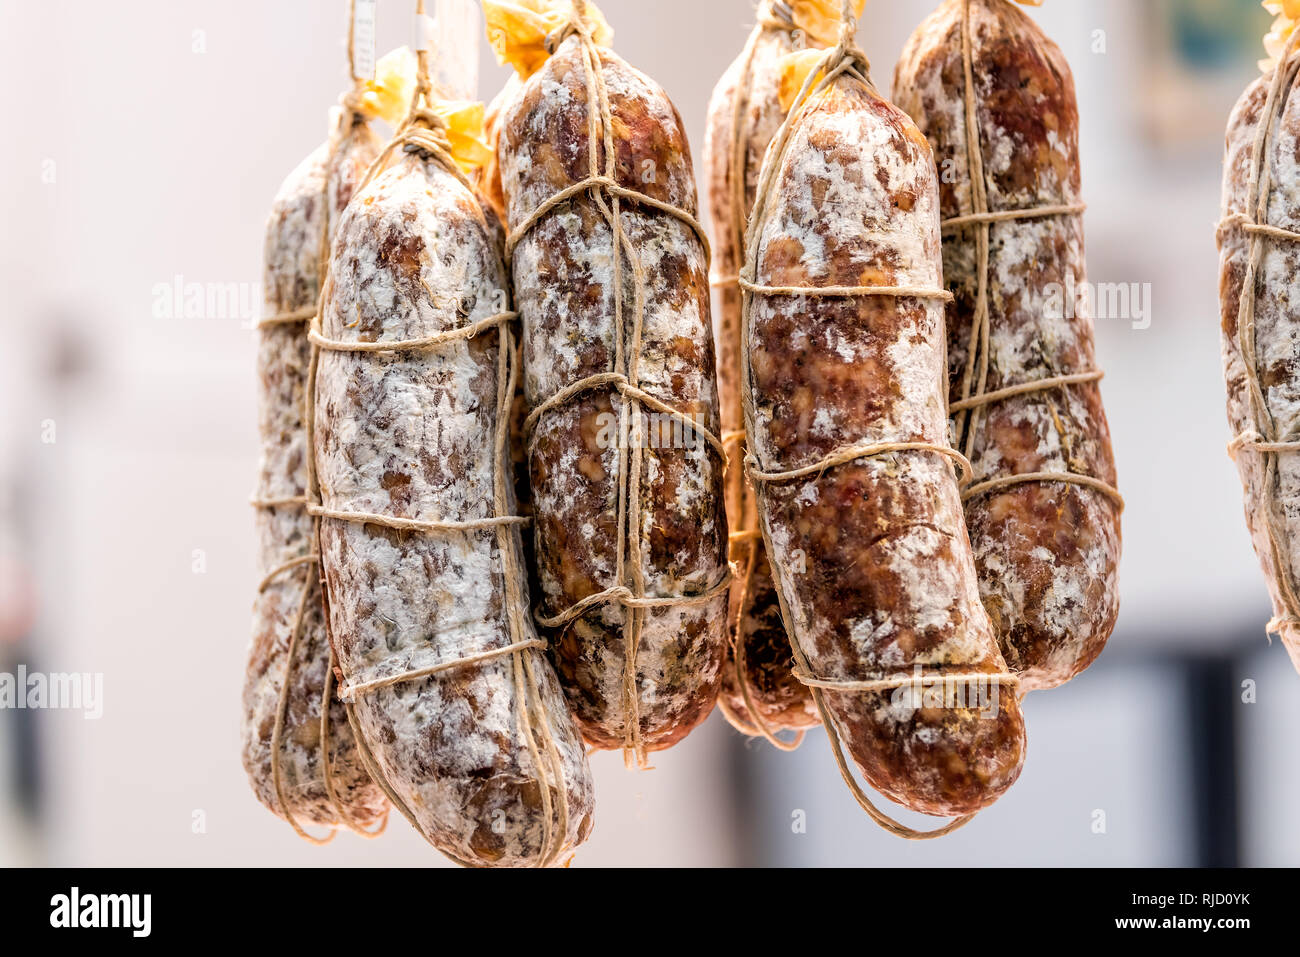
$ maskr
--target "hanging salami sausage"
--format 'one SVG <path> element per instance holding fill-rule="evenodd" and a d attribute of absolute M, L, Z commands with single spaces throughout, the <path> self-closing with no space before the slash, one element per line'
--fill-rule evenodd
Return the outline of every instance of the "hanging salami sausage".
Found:
<path fill-rule="evenodd" d="M 446 103 L 433 98 L 423 51 L 415 105 L 339 225 L 317 329 L 313 427 L 316 463 L 310 511 L 320 517 L 320 551 L 331 640 L 342 677 L 341 694 L 373 775 L 405 817 L 435 846 L 462 864 L 499 867 L 561 864 L 591 830 L 592 786 L 582 744 L 530 616 L 509 452 L 510 410 L 518 374 L 500 225 L 463 170 L 486 162 L 481 104 Z"/>
<path fill-rule="evenodd" d="M 507 245 L 523 329 L 527 429 L 541 595 L 537 621 L 550 636 L 558 672 L 584 736 L 596 748 L 617 749 L 644 766 L 647 753 L 674 745 L 709 715 L 716 700 L 725 640 L 725 610 L 730 580 L 722 486 L 725 457 L 720 441 L 708 285 L 708 245 L 696 216 L 697 201 L 689 150 L 680 118 L 663 90 L 608 49 L 610 30 L 594 4 L 530 2 L 524 5 L 485 3 L 490 38 L 523 79 L 515 97 L 500 109 L 498 156 L 510 234 Z"/>
<path fill-rule="evenodd" d="M 389 803 L 364 768 L 341 703 L 336 700 L 319 585 L 315 521 L 306 511 L 307 458 L 306 389 L 311 350 L 306 331 L 317 307 L 323 263 L 341 215 L 382 145 L 369 125 L 372 117 L 387 117 L 394 100 L 409 99 L 407 73 L 413 74 L 413 58 L 400 53 L 388 56 L 374 81 L 357 76 L 353 43 L 349 47 L 354 86 L 334 113 L 330 138 L 291 173 L 277 195 L 268 221 L 264 253 L 266 313 L 258 328 L 259 418 L 262 455 L 256 505 L 262 581 L 255 600 L 253 634 L 243 695 L 243 762 L 258 798 L 310 842 L 323 843 L 342 825 L 367 835 L 382 825 Z M 311 837 L 304 828 L 310 825 L 332 829 L 326 838 Z"/>
<path fill-rule="evenodd" d="M 1228 418 L 1235 437 L 1230 445 L 1243 483 L 1247 524 L 1272 597 L 1274 616 L 1267 629 L 1280 635 L 1294 663 L 1300 669 L 1300 517 L 1293 504 L 1300 495 L 1300 366 L 1300 318 L 1291 293 L 1300 258 L 1300 176 L 1293 144 L 1300 126 L 1300 31 L 1295 30 L 1300 4 L 1288 0 L 1267 43 L 1274 60 L 1265 64 L 1268 71 L 1244 92 L 1228 124 L 1223 189 L 1223 221 L 1219 229 L 1221 321 Z"/>
<path fill-rule="evenodd" d="M 757 491 L 759 515 L 801 681 L 811 688 L 845 780 L 872 818 L 896 834 L 916 839 L 949 832 L 998 798 L 1018 778 L 1026 735 L 1013 676 L 1008 673 L 980 595 L 954 466 L 970 467 L 947 443 L 944 325 L 938 183 L 929 145 L 908 117 L 876 92 L 864 54 L 852 43 L 857 21 L 847 0 L 837 47 L 790 58 L 808 74 L 763 166 L 747 240 L 746 264 L 741 274 L 747 471 Z M 960 817 L 940 829 L 923 834 L 896 822 L 877 809 L 851 775 L 845 750 L 873 787 L 914 811 Z"/>
<path fill-rule="evenodd" d="M 1114 628 L 1118 612 L 1122 501 L 1117 490 L 1110 434 L 1099 388 L 1090 305 L 1084 299 L 1063 309 L 1059 291 L 1085 288 L 1086 274 L 1079 159 L 1079 118 L 1072 75 L 1061 52 L 1027 15 L 1007 0 L 948 0 L 912 34 L 897 69 L 893 97 L 930 141 L 939 168 L 946 286 L 955 296 L 947 311 L 949 395 L 956 447 L 974 463 L 974 477 L 962 493 L 984 601 L 1006 658 L 1025 690 L 1057 687 L 1096 660 Z"/>

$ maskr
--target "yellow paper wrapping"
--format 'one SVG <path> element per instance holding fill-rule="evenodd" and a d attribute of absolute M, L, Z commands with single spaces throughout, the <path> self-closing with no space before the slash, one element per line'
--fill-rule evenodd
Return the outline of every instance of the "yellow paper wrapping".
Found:
<path fill-rule="evenodd" d="M 401 126 L 409 114 L 417 83 L 417 58 L 409 48 L 401 47 L 385 55 L 376 65 L 375 78 L 367 81 L 359 103 L 360 110 L 370 117 L 381 119 L 396 128 Z M 445 101 L 434 99 L 428 105 L 430 110 L 444 120 L 452 157 L 465 172 L 469 173 L 482 168 L 490 162 L 493 153 L 487 143 L 484 129 L 485 107 L 481 102 L 459 101 Z"/>
<path fill-rule="evenodd" d="M 360 101 L 361 110 L 372 118 L 380 118 L 396 128 L 405 119 L 414 93 L 416 82 L 416 57 L 407 47 L 401 47 L 390 52 L 381 58 L 376 65 L 374 78 L 365 82 L 365 90 Z"/>
<path fill-rule="evenodd" d="M 806 49 L 785 55 L 780 62 L 781 75 L 779 94 L 782 110 L 788 113 L 793 105 L 795 99 L 807 80 L 809 73 L 824 59 L 825 51 L 821 49 Z"/>
<path fill-rule="evenodd" d="M 570 0 L 514 0 L 510 2 L 482 1 L 488 37 L 499 62 L 512 67 L 524 81 L 539 70 L 552 55 L 545 44 L 549 35 L 568 21 L 574 9 Z M 596 5 L 588 0 L 586 18 L 596 44 L 607 47 L 612 43 L 613 31 Z"/>
<path fill-rule="evenodd" d="M 447 123 L 446 133 L 451 147 L 450 151 L 457 164 L 467 173 L 477 171 L 488 165 L 492 159 L 492 151 L 487 144 L 484 126 L 485 108 L 483 102 L 459 101 L 435 101 L 430 104 L 430 109 Z"/>
<path fill-rule="evenodd" d="M 1272 70 L 1282 55 L 1295 30 L 1297 22 L 1300 18 L 1300 0 L 1263 0 L 1262 6 L 1276 17 L 1272 29 L 1264 38 L 1264 47 L 1269 57 L 1260 61 L 1260 68 L 1265 72 Z"/>

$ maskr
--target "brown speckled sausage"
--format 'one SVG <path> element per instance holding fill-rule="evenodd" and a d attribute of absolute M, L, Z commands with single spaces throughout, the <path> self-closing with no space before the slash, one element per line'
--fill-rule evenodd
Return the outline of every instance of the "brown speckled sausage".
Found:
<path fill-rule="evenodd" d="M 544 651 L 532 647 L 356 694 L 354 716 L 386 780 L 425 837 L 461 864 L 515 866 L 561 862 L 563 853 L 585 840 L 592 824 L 592 785 L 581 742 Z M 497 328 L 425 350 L 365 354 L 322 350 L 317 375 L 315 433 L 321 503 L 327 509 L 428 522 L 475 523 L 497 517 L 494 496 L 510 491 L 508 461 L 499 476 L 495 451 L 497 430 L 510 398 L 500 399 L 502 334 Z M 348 694 L 359 685 L 427 669 L 536 639 L 525 609 L 512 618 L 512 595 L 527 607 L 526 581 L 507 582 L 506 566 L 522 567 L 517 527 L 503 537 L 500 527 L 434 531 L 404 530 L 325 517 L 320 532 L 330 631 Z M 406 151 L 360 193 L 340 224 L 322 316 L 324 339 L 357 343 L 414 340 L 458 329 L 503 313 L 507 301 L 500 226 L 475 195 L 437 160 Z"/>
<path fill-rule="evenodd" d="M 524 324 L 525 389 L 534 411 L 568 387 L 597 373 L 624 372 L 635 362 L 641 389 L 718 434 L 706 248 L 688 225 L 673 215 L 624 199 L 620 220 L 631 246 L 618 252 L 624 283 L 624 367 L 616 368 L 614 281 L 615 253 L 610 223 L 589 190 L 554 208 L 523 234 L 513 254 L 514 293 Z M 620 585 L 631 588 L 639 572 L 649 599 L 705 596 L 727 583 L 727 536 L 720 456 L 689 429 L 677 429 L 672 441 L 642 442 L 640 475 L 631 474 L 631 447 L 619 449 L 620 393 L 603 385 L 540 413 L 529 439 L 542 615 L 553 620 L 584 599 Z M 625 692 L 628 661 L 623 604 L 607 600 L 559 628 L 550 642 L 562 683 L 586 739 L 598 748 L 651 751 L 671 746 L 704 720 L 715 703 L 725 642 L 725 593 L 703 604 L 637 608 L 643 622 L 634 655 L 635 705 Z M 590 176 L 588 79 L 581 38 L 571 35 L 502 112 L 499 157 L 510 226 L 516 231 L 550 198 Z M 622 185 L 694 215 L 696 195 L 688 145 L 678 113 L 659 86 L 604 48 L 597 55 L 616 128 L 617 180 Z M 630 341 L 636 312 L 635 275 L 645 276 L 641 343 Z M 619 528 L 620 499 L 641 516 L 640 527 Z M 644 406 L 639 431 L 648 437 L 654 427 Z M 621 542 L 626 579 L 616 580 Z M 603 137 L 598 137 L 600 170 L 605 168 Z"/>
<path fill-rule="evenodd" d="M 1224 224 L 1219 233 L 1222 346 L 1229 422 L 1238 446 L 1245 440 L 1293 443 L 1300 434 L 1300 298 L 1296 277 L 1300 275 L 1300 242 L 1287 238 L 1258 237 L 1262 244 L 1252 290 L 1246 290 L 1247 270 L 1255 237 L 1244 230 L 1242 222 L 1256 222 L 1291 232 L 1300 232 L 1300 170 L 1294 145 L 1300 141 L 1300 60 L 1291 57 L 1284 66 L 1274 120 L 1263 155 L 1257 158 L 1255 147 L 1274 74 L 1270 72 L 1247 88 L 1234 110 L 1227 129 L 1223 198 Z M 1300 634 L 1295 595 L 1300 586 L 1300 457 L 1293 451 L 1241 447 L 1235 455 L 1244 491 L 1246 521 L 1272 597 L 1276 619 L 1268 626 L 1279 633 L 1293 661 L 1300 669 Z M 1243 344 L 1242 299 L 1252 293 L 1254 334 Z M 1249 184 L 1256 167 L 1264 170 L 1267 192 L 1252 198 Z M 1251 402 L 1251 380 L 1258 382 L 1265 398 L 1264 409 Z M 1267 216 L 1258 215 L 1259 201 L 1266 203 Z"/>
<path fill-rule="evenodd" d="M 328 718 L 330 741 L 329 764 L 337 805 L 329 798 L 321 744 L 321 714 L 330 655 L 319 591 L 319 570 L 315 563 L 300 564 L 271 575 L 287 563 L 315 553 L 314 522 L 305 509 L 306 463 L 305 391 L 310 353 L 306 318 L 286 322 L 275 319 L 310 311 L 317 303 L 326 229 L 331 232 L 380 146 L 366 121 L 348 112 L 337 115 L 335 135 L 307 158 L 286 180 L 276 197 L 268 222 L 265 246 L 265 314 L 270 321 L 259 331 L 258 362 L 260 385 L 259 418 L 262 452 L 257 498 L 262 504 L 257 513 L 261 575 L 270 575 L 255 600 L 253 638 L 243 696 L 243 762 L 259 800 L 280 816 L 291 815 L 298 825 L 335 827 L 347 822 L 364 829 L 379 823 L 389 804 L 363 768 L 343 706 L 331 695 Z M 274 781 L 273 745 L 291 638 L 300 617 L 280 746 L 281 787 L 289 808 L 281 808 Z"/>
<path fill-rule="evenodd" d="M 1019 484 L 968 499 L 966 514 L 980 575 L 981 596 L 997 630 L 1005 658 L 1027 690 L 1059 686 L 1086 668 L 1102 650 L 1115 625 L 1119 604 L 1120 504 L 1098 488 L 1051 481 Z M 1026 14 L 1005 0 L 969 0 L 970 32 L 980 156 L 990 212 L 1080 204 L 1079 119 L 1071 71 L 1060 51 Z M 1080 288 L 1086 279 L 1083 223 L 1080 214 L 997 222 L 989 226 L 989 342 L 986 393 L 1045 379 L 1096 372 L 1093 323 L 1085 301 L 1071 311 L 1050 307 L 1054 288 Z M 1094 381 L 1009 398 L 954 416 L 957 445 L 974 463 L 976 482 L 1021 474 L 1071 472 L 1115 485 L 1115 465 L 1099 385 Z M 967 137 L 962 29 L 968 0 L 948 0 L 912 35 L 896 71 L 894 98 L 929 139 L 941 170 L 942 215 L 946 220 L 973 212 L 971 156 Z M 979 286 L 977 243 L 981 225 L 954 228 L 944 236 L 944 275 L 956 299 L 947 312 L 951 402 L 963 400 Z"/>
<path fill-rule="evenodd" d="M 740 290 L 733 280 L 738 274 L 743 253 L 743 236 L 765 152 L 786 116 L 779 98 L 781 58 L 798 47 L 793 21 L 784 26 L 768 11 L 760 10 L 760 25 L 744 51 L 720 79 L 710 103 L 705 150 L 715 249 L 714 272 L 719 278 L 718 381 L 723 427 L 731 459 L 726 478 L 726 505 L 733 542 L 731 554 L 738 570 L 730 598 L 728 616 L 731 632 L 720 697 L 730 718 L 747 734 L 759 731 L 748 708 L 737 669 L 737 648 L 745 665 L 743 678 L 763 722 L 772 730 L 800 730 L 820 723 L 810 691 L 793 677 L 790 648 L 765 549 L 759 535 L 754 494 L 744 476 L 740 438 L 744 428 L 740 397 Z M 743 107 L 740 141 L 745 155 L 744 209 L 736 216 L 733 173 L 734 120 L 738 97 Z"/>
<path fill-rule="evenodd" d="M 771 474 L 813 468 L 811 475 L 758 484 L 759 510 L 791 636 L 811 679 L 832 684 L 873 684 L 879 690 L 826 690 L 821 694 L 837 734 L 871 785 L 913 811 L 962 816 L 989 805 L 1015 781 L 1022 766 L 1025 728 L 1017 699 L 1007 679 L 990 621 L 979 600 L 975 568 L 952 462 L 932 449 L 873 454 L 825 469 L 818 467 L 837 451 L 897 442 L 947 447 L 943 307 L 940 299 L 890 295 L 810 296 L 756 294 L 746 297 L 748 362 L 746 417 L 755 471 Z M 929 146 L 907 116 L 852 76 L 841 75 L 794 114 L 786 148 L 769 153 L 774 188 L 754 213 L 750 266 L 755 283 L 767 287 L 889 287 L 938 291 L 941 281 L 938 185 Z M 989 695 L 985 703 L 914 696 L 916 676 L 930 682 L 947 675 Z"/>

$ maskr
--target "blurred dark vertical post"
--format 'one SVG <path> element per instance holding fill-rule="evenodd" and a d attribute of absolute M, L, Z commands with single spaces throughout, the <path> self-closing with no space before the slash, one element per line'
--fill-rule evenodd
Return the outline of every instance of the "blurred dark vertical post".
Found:
<path fill-rule="evenodd" d="M 16 676 L 19 665 L 25 665 L 29 671 L 36 670 L 32 658 L 32 638 L 36 617 L 35 577 L 30 562 L 30 527 L 31 503 L 21 482 L 4 486 L 4 502 L 0 504 L 0 671 Z M 0 731 L 8 740 L 4 751 L 10 755 L 9 766 L 0 769 L 0 784 L 8 793 L 25 824 L 39 824 L 42 799 L 39 745 L 34 711 L 16 708 L 4 710 Z M 26 687 L 15 687 L 15 695 L 26 696 Z"/>
<path fill-rule="evenodd" d="M 729 790 L 728 800 L 733 810 L 730 817 L 732 828 L 730 839 L 734 849 L 736 866 L 746 868 L 773 866 L 771 848 L 760 825 L 758 808 L 763 805 L 764 790 L 768 787 L 766 764 L 756 750 L 760 745 L 766 747 L 765 742 L 748 739 L 728 727 L 726 744 Z M 723 718 L 719 712 L 713 720 L 721 722 Z"/>
<path fill-rule="evenodd" d="M 1239 706 L 1237 678 L 1241 663 L 1231 654 L 1186 659 L 1186 706 L 1188 734 L 1186 740 L 1189 756 L 1191 803 L 1193 809 L 1195 864 L 1202 867 L 1235 868 L 1241 865 L 1242 830 L 1239 785 L 1241 758 L 1239 743 Z"/>

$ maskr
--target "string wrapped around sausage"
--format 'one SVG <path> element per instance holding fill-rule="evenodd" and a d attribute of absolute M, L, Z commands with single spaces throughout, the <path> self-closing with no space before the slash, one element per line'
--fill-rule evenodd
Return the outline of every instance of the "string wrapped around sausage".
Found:
<path fill-rule="evenodd" d="M 1014 676 L 1008 673 L 980 595 L 954 465 L 969 466 L 948 444 L 944 362 L 944 333 L 937 175 L 928 144 L 911 121 L 875 91 L 865 56 L 852 44 L 856 20 L 846 0 L 839 45 L 810 64 L 808 77 L 763 166 L 741 279 L 745 349 L 744 406 L 750 453 L 747 463 L 800 678 L 812 688 L 843 776 L 864 809 L 882 826 L 911 839 L 947 833 L 998 798 L 1019 776 L 1026 736 Z M 893 821 L 877 809 L 851 776 L 845 749 L 872 786 L 902 805 L 924 813 L 962 817 L 924 835 Z"/>
<path fill-rule="evenodd" d="M 343 678 L 340 690 L 370 769 L 395 805 L 432 844 L 461 864 L 496 867 L 558 864 L 589 835 L 592 819 L 592 785 L 582 743 L 531 621 L 509 451 L 510 411 L 518 375 L 500 226 L 457 162 L 483 163 L 481 104 L 442 104 L 432 99 L 423 52 L 416 104 L 340 224 L 317 330 L 313 429 L 317 469 L 310 510 L 320 517 L 320 547 L 331 639 Z"/>
<path fill-rule="evenodd" d="M 336 700 L 319 584 L 315 521 L 306 511 L 307 460 L 306 389 L 311 349 L 306 333 L 319 297 L 322 263 L 341 214 L 382 145 L 368 124 L 372 105 L 359 86 L 334 114 L 331 136 L 287 177 L 274 202 L 267 227 L 264 256 L 266 313 L 258 329 L 259 417 L 262 457 L 255 507 L 262 581 L 254 603 L 252 639 L 243 694 L 242 760 L 257 797 L 307 840 L 320 844 L 334 836 L 311 837 L 305 827 L 348 827 L 362 834 L 382 826 L 389 803 L 365 771 L 342 705 Z"/>
<path fill-rule="evenodd" d="M 527 426 L 541 595 L 537 621 L 552 638 L 554 661 L 585 739 L 599 749 L 618 749 L 644 766 L 647 753 L 672 746 L 706 718 L 715 704 L 725 643 L 725 610 L 730 579 L 722 485 L 725 458 L 719 438 L 708 281 L 708 246 L 695 216 L 696 196 L 689 150 L 680 118 L 663 90 L 608 49 L 609 29 L 592 3 L 533 3 L 531 8 L 485 3 L 490 37 L 524 79 L 515 98 L 501 110 L 498 155 L 510 231 L 507 245 L 523 332 Z"/>
<path fill-rule="evenodd" d="M 1005 657 L 1026 691 L 1059 686 L 1089 666 L 1103 650 L 1118 617 L 1122 501 L 1119 497 L 1110 434 L 1099 386 L 1090 302 L 1064 302 L 1065 291 L 1085 288 L 1087 275 L 1081 201 L 1078 111 L 1069 63 L 1029 16 L 1006 0 L 948 0 L 912 34 L 897 69 L 893 98 L 928 138 L 941 171 L 945 283 L 954 296 L 947 315 L 950 401 L 956 445 L 973 463 L 975 474 L 963 494 L 984 604 L 992 619 Z"/>
<path fill-rule="evenodd" d="M 1293 145 L 1300 134 L 1300 32 L 1294 32 L 1295 21 L 1284 13 L 1270 38 L 1276 55 L 1267 72 L 1245 91 L 1232 113 L 1227 130 L 1223 194 L 1223 219 L 1219 231 L 1222 348 L 1229 424 L 1235 436 L 1230 445 L 1243 485 L 1246 521 L 1272 597 L 1274 616 L 1267 629 L 1280 635 L 1296 667 L 1300 670 L 1300 518 L 1294 506 L 1300 494 L 1300 346 L 1300 315 L 1290 291 L 1300 270 L 1300 169 Z"/>

